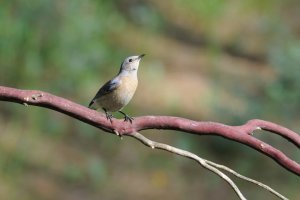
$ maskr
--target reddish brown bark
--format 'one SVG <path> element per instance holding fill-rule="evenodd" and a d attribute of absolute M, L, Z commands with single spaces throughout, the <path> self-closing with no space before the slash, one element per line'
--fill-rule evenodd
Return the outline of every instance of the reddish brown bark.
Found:
<path fill-rule="evenodd" d="M 231 126 L 214 122 L 203 122 L 195 121 L 178 117 L 166 116 L 150 116 L 136 117 L 132 124 L 118 120 L 114 119 L 112 123 L 106 119 L 105 115 L 103 114 L 68 100 L 42 91 L 30 90 L 22 90 L 0 86 L 0 100 L 5 101 L 14 102 L 26 105 L 33 105 L 52 109 L 70 116 L 110 133 L 128 134 L 128 135 L 136 131 L 151 129 L 163 129 L 178 130 L 189 133 L 201 135 L 217 135 L 246 145 L 266 155 L 274 160 L 288 170 L 300 176 L 300 164 L 287 157 L 284 153 L 270 145 L 256 138 L 252 134 L 254 130 L 261 129 L 275 133 L 287 139 L 299 148 L 300 146 L 300 135 L 284 127 L 274 123 L 257 119 L 251 120 L 245 124 L 240 126 Z"/>

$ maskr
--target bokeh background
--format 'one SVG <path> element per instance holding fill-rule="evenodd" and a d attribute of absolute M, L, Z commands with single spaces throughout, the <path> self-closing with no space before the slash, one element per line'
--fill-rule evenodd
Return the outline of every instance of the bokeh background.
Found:
<path fill-rule="evenodd" d="M 172 115 L 206 121 L 215 121 L 232 125 L 239 125 L 250 119 L 257 118 L 276 122 L 300 133 L 300 4 L 298 0 L 234 0 L 172 1 L 150 0 L 141 1 L 133 0 L 5 0 L 0 2 L 0 84 L 16 88 L 44 90 L 87 106 L 100 86 L 117 72 L 121 62 L 126 56 L 146 53 L 139 70 L 139 86 L 135 96 L 125 110 L 133 116 L 150 115 Z M 24 200 L 41 199 L 62 199 L 66 200 L 95 199 L 236 199 L 234 192 L 223 180 L 199 166 L 193 161 L 164 152 L 147 148 L 135 140 L 125 137 L 122 141 L 117 137 L 56 112 L 36 107 L 27 107 L 12 103 L 0 102 L 0 199 L 20 199 Z M 154 130 L 141 132 L 153 140 L 164 142 L 193 152 L 202 157 L 228 166 L 243 174 L 268 184 L 291 199 L 300 198 L 299 177 L 285 170 L 272 160 L 245 146 L 218 137 L 208 136 L 195 136 L 179 132 Z M 256 136 L 280 149 L 295 160 L 300 162 L 299 149 L 274 134 L 263 133 Z M 234 178 L 240 188 L 249 199 L 276 199 L 272 195 L 256 186 Z"/>

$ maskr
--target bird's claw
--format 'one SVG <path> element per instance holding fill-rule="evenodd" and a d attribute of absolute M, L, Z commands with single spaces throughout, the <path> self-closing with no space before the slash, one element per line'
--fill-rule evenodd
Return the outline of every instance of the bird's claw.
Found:
<path fill-rule="evenodd" d="M 134 120 L 134 118 L 127 115 L 127 114 L 125 115 L 124 116 L 124 121 L 129 121 L 132 125 L 132 121 Z"/>
<path fill-rule="evenodd" d="M 118 112 L 124 115 L 124 120 L 125 122 L 128 121 L 132 124 L 132 122 L 134 119 L 135 118 L 131 117 L 125 113 L 121 111 Z"/>
<path fill-rule="evenodd" d="M 109 120 L 112 124 L 112 121 L 113 115 L 107 112 L 106 111 L 106 116 L 107 120 Z"/>

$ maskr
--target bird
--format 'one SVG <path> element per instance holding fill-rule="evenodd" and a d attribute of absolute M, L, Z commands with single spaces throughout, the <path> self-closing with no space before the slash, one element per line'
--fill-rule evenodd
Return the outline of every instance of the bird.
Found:
<path fill-rule="evenodd" d="M 138 79 L 137 75 L 139 64 L 141 60 L 146 54 L 140 54 L 142 55 L 131 56 L 126 58 L 121 64 L 119 72 L 115 77 L 108 81 L 101 87 L 92 100 L 89 104 L 89 108 L 97 110 L 102 107 L 106 115 L 107 121 L 108 119 L 112 123 L 113 116 L 110 112 L 118 112 L 124 115 L 124 121 L 129 121 L 131 124 L 134 119 L 122 111 L 121 110 L 129 103 L 133 96 L 135 92 L 138 85 Z"/>

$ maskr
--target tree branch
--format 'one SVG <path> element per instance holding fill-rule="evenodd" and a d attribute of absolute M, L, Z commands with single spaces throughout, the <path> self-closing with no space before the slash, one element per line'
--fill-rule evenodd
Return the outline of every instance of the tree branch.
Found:
<path fill-rule="evenodd" d="M 204 159 L 208 164 L 213 166 L 219 169 L 225 170 L 226 171 L 230 173 L 239 178 L 254 184 L 259 186 L 265 189 L 271 193 L 275 195 L 281 199 L 286 200 L 288 199 L 270 187 L 260 182 L 247 177 L 242 175 L 231 169 L 223 165 L 220 165 L 210 161 Z"/>
<path fill-rule="evenodd" d="M 288 170 L 297 175 L 300 175 L 300 164 L 299 164 L 291 159 L 279 150 L 268 144 L 254 137 L 252 133 L 256 130 L 261 129 L 275 133 L 289 140 L 299 148 L 300 146 L 300 135 L 282 126 L 269 122 L 257 119 L 248 121 L 246 124 L 239 126 L 231 126 L 214 122 L 199 122 L 187 119 L 177 117 L 165 116 L 145 116 L 135 118 L 132 124 L 125 122 L 122 120 L 115 120 L 111 123 L 107 120 L 103 114 L 63 98 L 42 91 L 32 90 L 22 90 L 0 86 L 0 100 L 14 102 L 26 105 L 33 105 L 52 109 L 70 116 L 110 133 L 117 133 L 121 135 L 130 135 L 140 130 L 153 129 L 163 129 L 176 130 L 199 135 L 217 135 L 246 145 L 266 155 Z"/>
<path fill-rule="evenodd" d="M 216 174 L 226 181 L 232 188 L 241 200 L 242 199 L 246 199 L 243 195 L 239 189 L 231 179 L 219 170 L 217 169 L 221 169 L 226 171 L 234 175 L 239 178 L 252 183 L 261 187 L 270 192 L 279 198 L 284 200 L 288 200 L 288 199 L 270 187 L 258 181 L 248 178 L 223 165 L 220 165 L 208 160 L 206 160 L 192 153 L 172 146 L 165 144 L 156 142 L 149 139 L 137 132 L 128 135 L 138 140 L 147 146 L 151 147 L 153 149 L 155 148 L 167 151 L 185 157 L 189 158 L 198 162 L 200 165 Z"/>
<path fill-rule="evenodd" d="M 155 142 L 151 140 L 150 140 L 139 133 L 135 132 L 129 135 L 129 136 L 133 137 L 138 140 L 142 142 L 144 144 L 152 148 L 153 149 L 155 148 L 163 150 L 183 156 L 191 159 L 197 161 L 200 165 L 216 174 L 226 181 L 232 188 L 241 200 L 246 200 L 246 199 L 233 181 L 226 175 L 215 167 L 211 165 L 208 164 L 205 160 L 194 154 L 190 152 L 176 148 L 172 146 L 166 144 Z"/>

